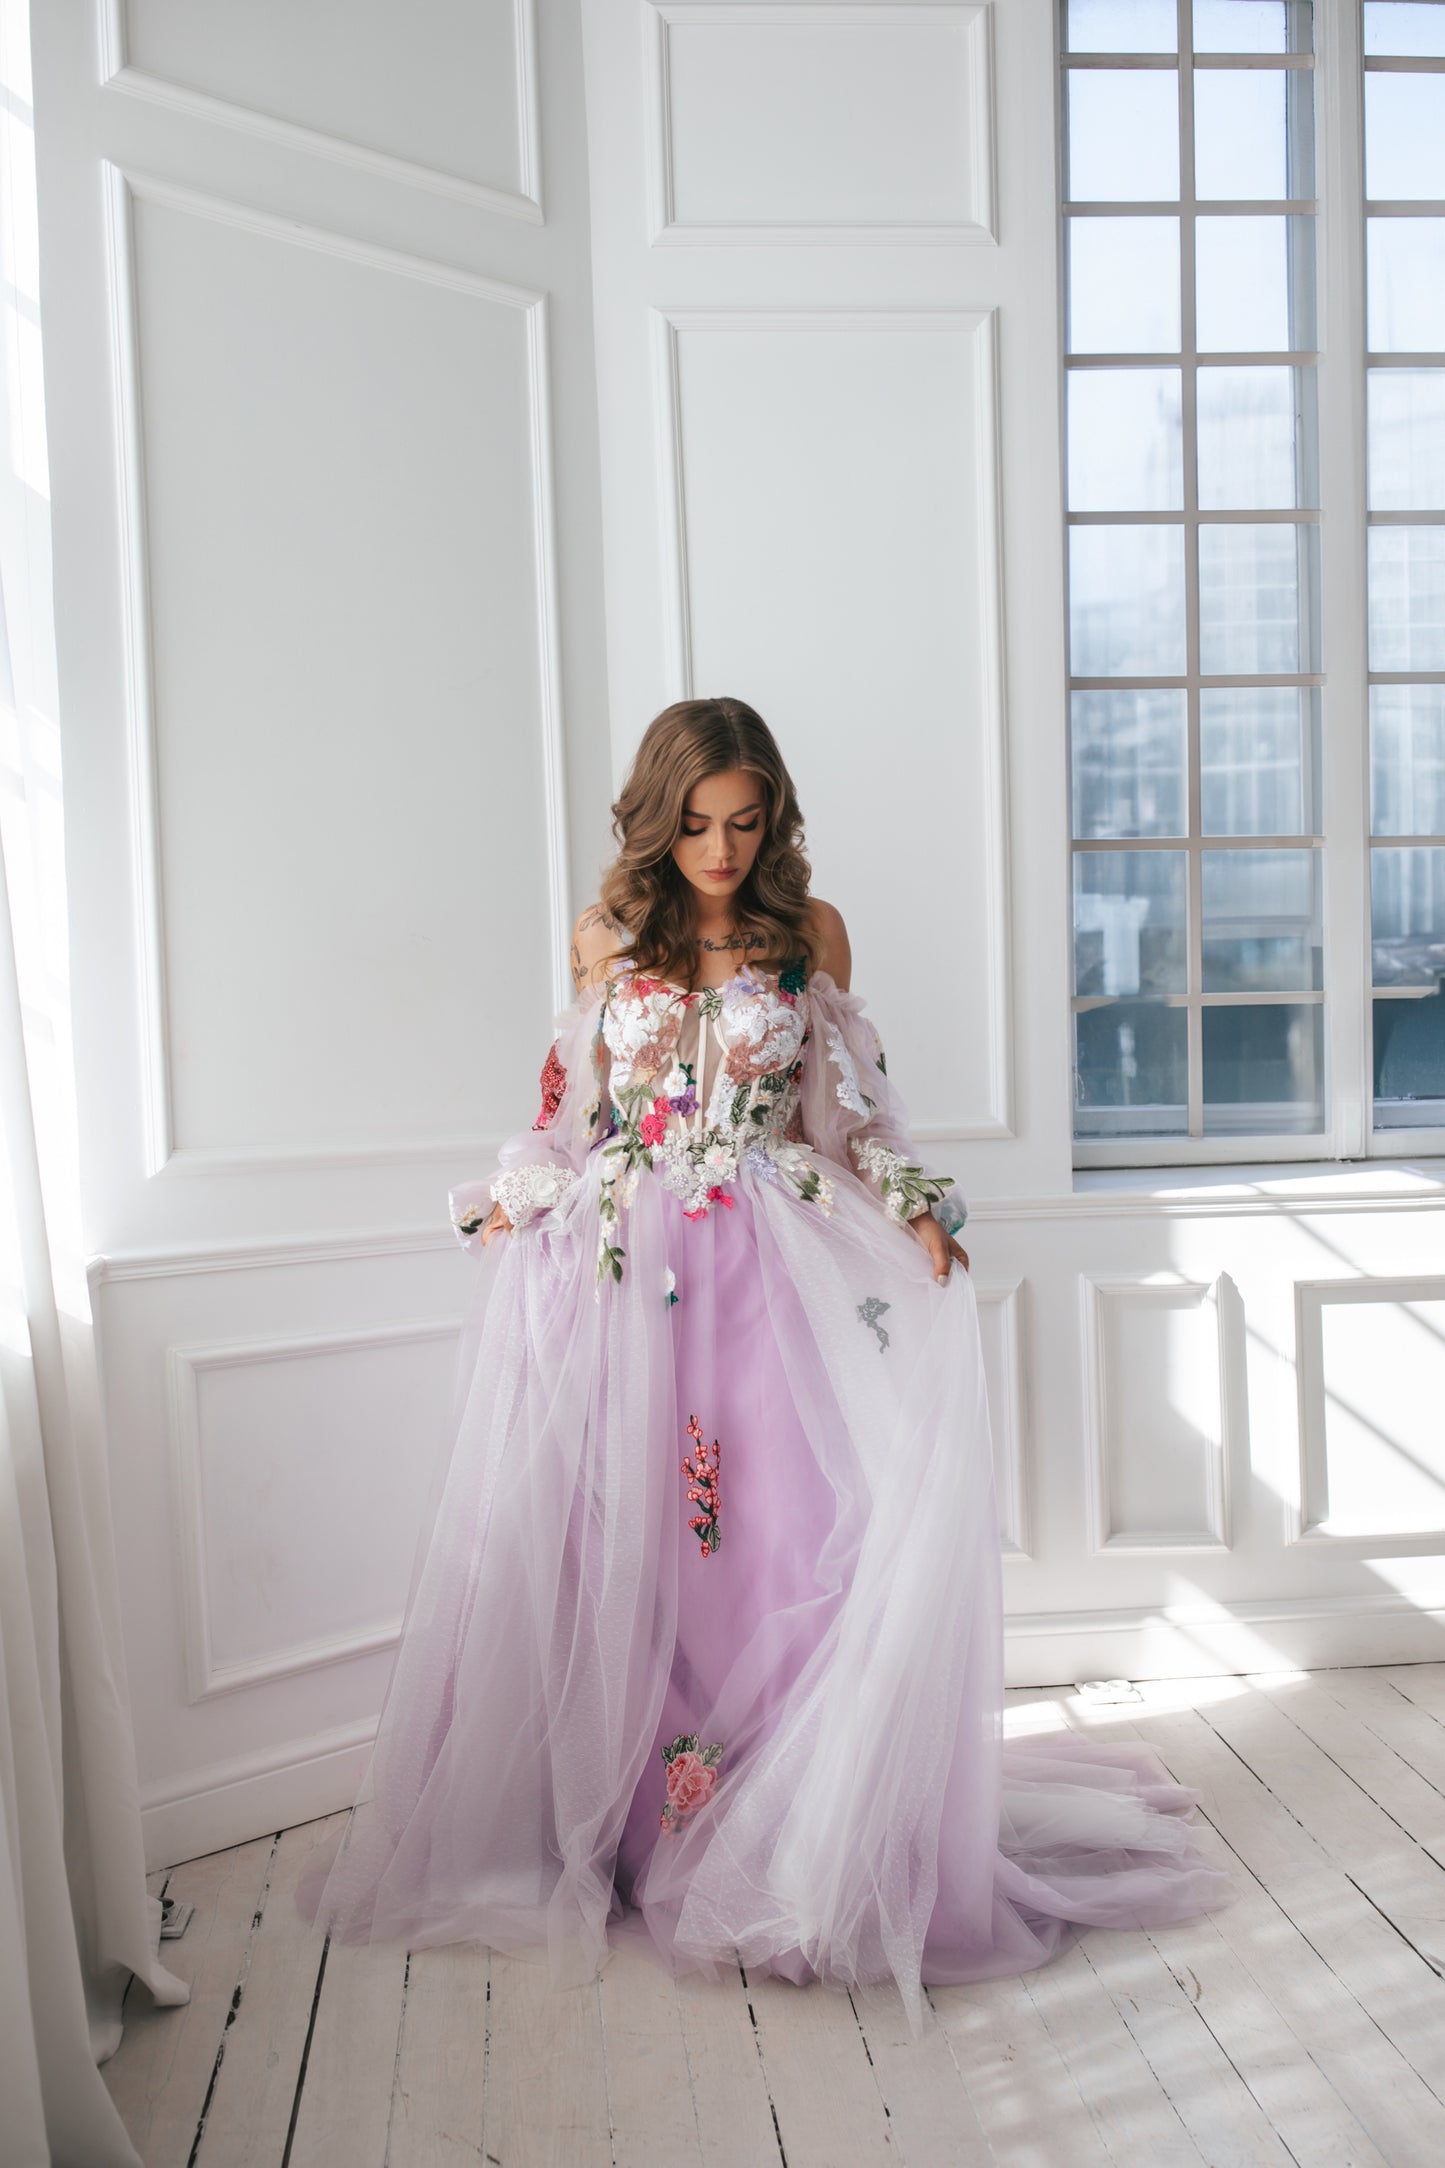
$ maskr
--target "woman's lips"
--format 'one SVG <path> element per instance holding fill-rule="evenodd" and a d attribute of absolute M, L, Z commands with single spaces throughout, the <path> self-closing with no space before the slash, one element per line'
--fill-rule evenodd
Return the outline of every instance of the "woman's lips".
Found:
<path fill-rule="evenodd" d="M 714 869 L 707 869 L 708 878 L 719 879 L 729 879 L 733 877 L 733 869 L 718 870 Z"/>

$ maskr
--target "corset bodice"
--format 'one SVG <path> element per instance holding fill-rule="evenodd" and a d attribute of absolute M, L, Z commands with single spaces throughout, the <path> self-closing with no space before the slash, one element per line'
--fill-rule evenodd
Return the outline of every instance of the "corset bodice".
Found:
<path fill-rule="evenodd" d="M 610 1082 L 614 1102 L 643 1095 L 666 1128 L 750 1130 L 759 1127 L 752 1110 L 760 1104 L 772 1115 L 788 1095 L 785 1086 L 808 1035 L 807 992 L 779 982 L 789 976 L 745 966 L 723 986 L 686 991 L 667 981 L 623 969 L 609 985 L 601 1029 L 611 1057 Z"/>
<path fill-rule="evenodd" d="M 687 991 L 668 981 L 635 972 L 626 961 L 607 985 L 600 1030 L 611 1060 L 608 1077 L 613 1119 L 603 1135 L 624 1142 L 630 1165 L 645 1161 L 694 1211 L 704 1212 L 747 1152 L 791 1164 L 799 1138 L 798 1107 L 803 1051 L 810 1035 L 809 1000 L 802 968 L 771 972 L 746 964 L 724 985 Z"/>

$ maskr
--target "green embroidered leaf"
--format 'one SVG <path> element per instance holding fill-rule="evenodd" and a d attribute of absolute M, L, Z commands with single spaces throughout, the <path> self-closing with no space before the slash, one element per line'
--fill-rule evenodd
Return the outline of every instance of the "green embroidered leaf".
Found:
<path fill-rule="evenodd" d="M 724 1750 L 722 1742 L 713 1742 L 703 1752 L 701 1758 L 705 1766 L 716 1766 L 720 1761 Z"/>

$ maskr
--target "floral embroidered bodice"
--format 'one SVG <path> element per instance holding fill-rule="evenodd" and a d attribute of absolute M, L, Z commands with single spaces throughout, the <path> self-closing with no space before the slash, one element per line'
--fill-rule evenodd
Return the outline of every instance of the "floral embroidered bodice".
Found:
<path fill-rule="evenodd" d="M 798 1108 L 797 1074 L 810 1026 L 801 974 L 768 973 L 747 965 L 723 985 L 687 992 L 666 981 L 624 969 L 608 984 L 601 1029 L 611 1057 L 610 1088 L 615 1106 L 647 1094 L 648 1143 L 666 1143 L 671 1136 L 685 1142 L 711 1131 L 733 1142 L 782 1141 Z"/>
<path fill-rule="evenodd" d="M 622 1251 L 609 1239 L 619 1212 L 634 1197 L 638 1172 L 645 1164 L 683 1202 L 687 1218 L 702 1219 L 714 1204 L 732 1209 L 727 1184 L 747 1153 L 755 1170 L 830 1209 L 831 1186 L 814 1165 L 802 1142 L 798 1108 L 803 1053 L 811 1034 L 803 967 L 771 972 L 746 964 L 723 985 L 689 990 L 636 971 L 625 961 L 605 989 L 600 1034 L 610 1056 L 609 1091 L 614 1115 L 603 1141 L 599 1275 L 621 1276 Z"/>
<path fill-rule="evenodd" d="M 680 1199 L 687 1220 L 735 1206 L 734 1185 L 742 1170 L 832 1215 L 838 1167 L 848 1166 L 878 1198 L 890 1220 L 900 1224 L 939 1204 L 951 1233 L 967 1214 L 949 1176 L 930 1172 L 915 1161 L 875 1029 L 853 1012 L 862 1005 L 821 973 L 815 989 L 801 960 L 774 971 L 747 963 L 720 986 L 691 989 L 641 972 L 624 956 L 604 984 L 590 988 L 575 1006 L 541 1073 L 542 1105 L 531 1132 L 509 1141 L 496 1180 L 453 1191 L 454 1224 L 464 1243 L 475 1242 L 492 1203 L 501 1204 L 515 1233 L 569 1197 L 590 1162 L 597 1167 L 597 1285 L 623 1278 L 622 1218 L 645 1170 Z"/>

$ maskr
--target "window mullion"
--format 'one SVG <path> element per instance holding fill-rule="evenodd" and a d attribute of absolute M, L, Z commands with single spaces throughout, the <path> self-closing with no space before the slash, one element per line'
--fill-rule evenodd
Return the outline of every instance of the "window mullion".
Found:
<path fill-rule="evenodd" d="M 1321 744 L 1325 970 L 1332 1151 L 1345 1159 L 1366 1155 L 1371 1137 L 1368 680 L 1365 508 L 1365 300 L 1360 6 L 1356 4 L 1315 10 L 1322 266 L 1321 357 L 1318 379 L 1321 480 L 1321 596 L 1327 680 Z"/>

